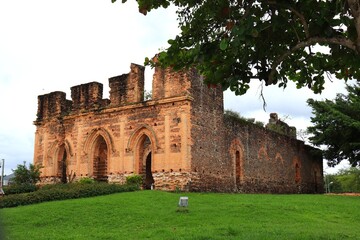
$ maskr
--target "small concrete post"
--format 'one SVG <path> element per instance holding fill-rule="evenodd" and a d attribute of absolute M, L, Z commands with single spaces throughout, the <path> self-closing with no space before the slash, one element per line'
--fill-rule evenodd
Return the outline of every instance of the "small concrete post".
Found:
<path fill-rule="evenodd" d="M 184 196 L 186 197 L 180 197 L 178 205 L 180 207 L 186 207 L 184 208 L 188 207 L 188 197 Z"/>

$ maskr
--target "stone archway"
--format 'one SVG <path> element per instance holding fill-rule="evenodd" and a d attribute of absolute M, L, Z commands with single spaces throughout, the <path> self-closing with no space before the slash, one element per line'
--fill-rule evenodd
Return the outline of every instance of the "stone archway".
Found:
<path fill-rule="evenodd" d="M 107 181 L 108 176 L 107 175 L 108 152 L 108 147 L 106 142 L 104 138 L 100 135 L 96 138 L 96 139 L 93 146 L 93 176 L 95 180 L 100 181 Z"/>
<path fill-rule="evenodd" d="M 137 146 L 136 155 L 136 161 L 135 161 L 138 166 L 138 173 L 142 175 L 144 180 L 143 183 L 143 188 L 146 189 L 151 189 L 154 184 L 154 179 L 152 173 L 152 163 L 153 159 L 152 148 L 152 143 L 149 137 L 145 134 L 143 134 L 139 139 Z"/>

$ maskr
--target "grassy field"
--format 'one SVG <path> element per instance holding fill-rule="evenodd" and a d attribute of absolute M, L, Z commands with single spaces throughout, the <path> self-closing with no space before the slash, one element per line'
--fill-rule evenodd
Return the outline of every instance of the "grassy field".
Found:
<path fill-rule="evenodd" d="M 14 208 L 1 209 L 0 213 L 5 231 L 4 239 L 18 240 L 27 239 L 52 239 L 155 239 L 235 239 L 360 239 L 360 197 L 348 196 L 304 195 L 271 195 L 241 194 L 187 193 L 179 194 L 156 191 L 138 191 L 140 192 L 122 193 L 90 198 L 50 202 Z M 177 204 L 180 196 L 189 196 L 189 202 L 188 211 L 178 211 Z"/>

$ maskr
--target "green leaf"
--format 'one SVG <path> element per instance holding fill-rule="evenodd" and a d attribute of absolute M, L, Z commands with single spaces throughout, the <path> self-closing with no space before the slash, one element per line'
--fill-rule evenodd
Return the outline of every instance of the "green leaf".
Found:
<path fill-rule="evenodd" d="M 228 45 L 228 40 L 226 39 L 222 39 L 222 41 L 220 43 L 220 49 L 224 51 L 225 50 L 227 49 Z"/>
<path fill-rule="evenodd" d="M 255 29 L 254 28 L 251 32 L 252 37 L 257 38 L 259 36 L 259 32 Z"/>

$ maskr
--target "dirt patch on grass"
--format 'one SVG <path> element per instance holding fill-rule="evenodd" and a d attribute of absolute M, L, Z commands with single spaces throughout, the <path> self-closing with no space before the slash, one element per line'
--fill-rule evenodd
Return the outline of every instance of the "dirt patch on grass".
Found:
<path fill-rule="evenodd" d="M 326 195 L 336 195 L 351 196 L 360 196 L 360 193 L 329 193 Z"/>

